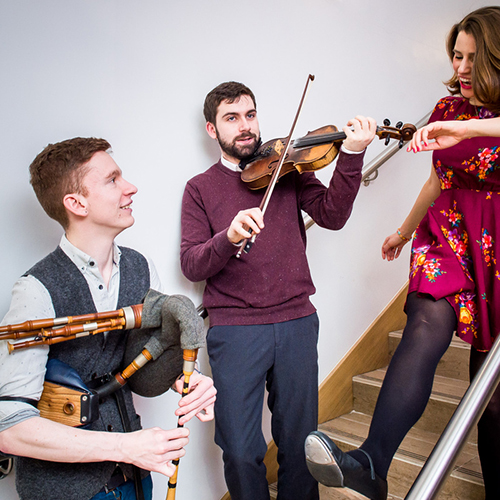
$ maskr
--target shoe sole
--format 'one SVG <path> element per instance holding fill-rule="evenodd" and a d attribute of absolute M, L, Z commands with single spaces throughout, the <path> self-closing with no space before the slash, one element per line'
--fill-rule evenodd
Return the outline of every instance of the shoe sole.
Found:
<path fill-rule="evenodd" d="M 306 439 L 305 444 L 306 464 L 312 476 L 319 482 L 328 487 L 344 487 L 344 480 L 342 472 L 330 450 L 316 435 L 309 435 Z"/>

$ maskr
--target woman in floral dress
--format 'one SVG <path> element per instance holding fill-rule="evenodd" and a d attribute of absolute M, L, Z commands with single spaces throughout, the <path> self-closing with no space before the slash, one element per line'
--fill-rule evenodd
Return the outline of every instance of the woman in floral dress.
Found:
<path fill-rule="evenodd" d="M 452 148 L 436 151 L 433 156 L 432 184 L 439 184 L 438 196 L 428 208 L 415 233 L 412 250 L 409 293 L 417 292 L 437 300 L 445 298 L 454 309 L 458 320 L 457 334 L 477 350 L 484 352 L 490 349 L 500 328 L 500 314 L 493 314 L 500 306 L 500 260 L 497 265 L 495 240 L 500 246 L 500 219 L 496 219 L 500 211 L 500 140 L 495 137 L 477 137 L 460 143 Z M 450 96 L 439 100 L 431 117 L 430 121 L 463 120 L 495 116 L 483 106 L 474 105 L 464 97 Z M 406 227 L 402 227 L 397 244 L 393 244 L 394 238 L 389 237 L 383 245 L 383 255 L 390 259 L 388 252 L 404 243 Z"/>
<path fill-rule="evenodd" d="M 378 399 L 368 437 L 359 449 L 344 454 L 324 433 L 314 432 L 306 439 L 306 455 L 310 471 L 316 479 L 328 486 L 344 486 L 357 491 L 374 500 L 385 499 L 387 495 L 387 472 L 399 444 L 424 411 L 430 395 L 437 364 L 448 347 L 454 332 L 471 345 L 470 372 L 471 379 L 479 370 L 500 329 L 500 7 L 486 7 L 474 11 L 452 28 L 448 38 L 447 48 L 455 75 L 446 83 L 452 95 L 441 99 L 435 107 L 428 126 L 418 131 L 409 148 L 414 151 L 433 150 L 433 168 L 410 213 L 398 230 L 383 241 L 382 256 L 390 261 L 399 256 L 402 248 L 414 235 L 411 257 L 409 290 L 406 305 L 407 321 L 402 340 L 390 364 Z M 486 500 L 500 499 L 500 387 L 493 396 L 478 425 L 478 445 L 486 491 Z"/>

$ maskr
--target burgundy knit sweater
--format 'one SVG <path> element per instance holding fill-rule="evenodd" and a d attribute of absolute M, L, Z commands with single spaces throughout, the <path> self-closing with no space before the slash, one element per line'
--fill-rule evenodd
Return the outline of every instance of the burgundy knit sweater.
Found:
<path fill-rule="evenodd" d="M 316 312 L 309 298 L 315 291 L 306 256 L 306 237 L 301 210 L 305 211 L 319 226 L 334 230 L 342 229 L 349 217 L 359 188 L 364 154 L 348 154 L 341 151 L 328 189 L 313 174 L 293 172 L 282 177 L 276 186 L 265 214 L 265 227 L 258 236 L 249 253 L 236 258 L 238 248 L 227 239 L 227 231 L 232 220 L 240 210 L 259 206 L 265 190 L 252 191 L 240 180 L 240 174 L 225 167 L 220 161 L 188 182 L 183 196 L 181 222 L 181 268 L 186 277 L 193 282 L 206 280 L 203 303 L 209 314 L 210 325 L 243 325 L 275 323 L 300 318 Z"/>

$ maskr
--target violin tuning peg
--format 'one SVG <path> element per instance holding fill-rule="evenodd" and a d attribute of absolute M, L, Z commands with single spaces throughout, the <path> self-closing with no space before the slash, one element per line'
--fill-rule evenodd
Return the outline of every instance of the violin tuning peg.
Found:
<path fill-rule="evenodd" d="M 402 137 L 399 141 L 398 147 L 399 147 L 400 150 L 403 146 L 404 144 L 404 140 Z"/>
<path fill-rule="evenodd" d="M 399 121 L 398 123 L 397 121 L 396 128 L 401 129 L 403 125 L 403 122 Z"/>
<path fill-rule="evenodd" d="M 389 136 L 387 136 L 385 140 L 385 144 L 386 146 L 390 143 L 391 137 Z"/>
<path fill-rule="evenodd" d="M 384 119 L 383 124 L 384 122 L 384 126 L 390 126 L 391 123 L 389 119 L 385 118 L 387 119 Z"/>

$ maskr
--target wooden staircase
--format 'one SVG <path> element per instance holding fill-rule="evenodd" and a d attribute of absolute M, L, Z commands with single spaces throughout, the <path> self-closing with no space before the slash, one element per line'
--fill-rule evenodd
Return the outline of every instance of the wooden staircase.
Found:
<path fill-rule="evenodd" d="M 387 365 L 400 340 L 406 319 L 403 309 L 407 293 L 406 283 L 323 381 L 319 388 L 319 429 L 326 433 L 345 451 L 358 447 L 367 436 L 372 414 Z M 403 441 L 394 458 L 388 475 L 389 491 L 388 500 L 404 499 L 460 401 L 468 386 L 469 345 L 455 337 L 439 364 L 431 397 L 424 414 Z M 484 490 L 477 449 L 477 433 L 474 429 L 456 462 L 452 473 L 447 480 L 439 496 L 439 500 L 484 500 Z M 266 465 L 271 499 L 276 499 L 277 494 L 276 485 L 278 470 L 276 445 L 271 441 L 264 461 Z M 362 500 L 366 497 L 342 488 L 327 488 L 320 485 L 320 500 Z M 221 500 L 230 500 L 228 494 Z"/>
<path fill-rule="evenodd" d="M 447 352 L 439 364 L 430 401 L 423 415 L 401 444 L 391 466 L 388 477 L 389 487 L 389 500 L 403 499 L 413 483 L 466 390 L 468 386 L 468 371 L 469 345 L 455 337 Z M 371 417 L 385 373 L 385 367 L 353 377 L 353 411 L 319 425 L 319 429 L 328 434 L 344 452 L 357 447 L 367 438 Z M 452 472 L 439 496 L 439 500 L 478 500 L 485 499 L 476 441 L 476 433 L 474 429 L 459 457 Z M 366 498 L 343 489 L 338 489 L 321 487 L 321 500 L 342 500 Z M 389 354 L 392 355 L 401 337 L 401 330 L 389 334 Z M 271 492 L 275 499 L 275 486 L 271 485 Z"/>

